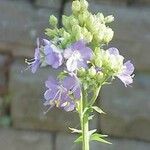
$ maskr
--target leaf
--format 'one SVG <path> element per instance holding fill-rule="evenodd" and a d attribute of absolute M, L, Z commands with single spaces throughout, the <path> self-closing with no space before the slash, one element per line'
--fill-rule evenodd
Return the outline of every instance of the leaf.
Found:
<path fill-rule="evenodd" d="M 89 137 L 92 137 L 90 136 L 98 130 L 96 129 L 92 130 L 90 130 L 89 133 Z"/>
<path fill-rule="evenodd" d="M 69 126 L 69 128 L 72 132 L 73 133 L 82 133 L 82 131 L 74 128 L 70 128 Z"/>
<path fill-rule="evenodd" d="M 75 143 L 82 142 L 83 138 L 81 135 L 80 137 L 79 137 L 74 141 Z"/>
<path fill-rule="evenodd" d="M 96 106 L 92 106 L 93 109 L 97 112 L 101 114 L 106 114 L 103 110 Z"/>
<path fill-rule="evenodd" d="M 92 135 L 91 134 L 90 140 L 92 141 L 96 141 L 108 144 L 113 144 L 103 139 L 104 138 L 107 137 L 107 135 L 103 135 L 96 133 Z M 102 137 L 103 137 L 103 138 L 102 138 Z"/>
<path fill-rule="evenodd" d="M 95 115 L 92 115 L 88 117 L 88 120 L 92 120 Z"/>

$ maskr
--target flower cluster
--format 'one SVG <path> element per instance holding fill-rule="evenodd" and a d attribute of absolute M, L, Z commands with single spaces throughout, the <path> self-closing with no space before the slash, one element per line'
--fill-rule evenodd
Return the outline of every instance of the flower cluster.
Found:
<path fill-rule="evenodd" d="M 44 105 L 50 107 L 50 108 L 55 106 L 63 109 L 67 111 L 72 111 L 77 109 L 77 105 L 80 100 L 82 95 L 82 90 L 87 91 L 87 94 L 91 93 L 94 95 L 96 90 L 107 82 L 112 80 L 117 76 L 124 84 L 126 86 L 130 85 L 133 81 L 133 76 L 134 68 L 133 64 L 129 61 L 124 63 L 124 57 L 120 55 L 118 49 L 113 47 L 106 50 L 104 50 L 104 46 L 108 44 L 112 40 L 114 32 L 108 25 L 110 23 L 114 20 L 113 16 L 109 16 L 105 17 L 102 13 L 95 14 L 91 14 L 88 10 L 88 4 L 86 0 L 75 0 L 72 4 L 72 15 L 68 16 L 63 15 L 62 19 L 63 27 L 58 28 L 58 22 L 56 16 L 50 16 L 49 20 L 51 28 L 46 28 L 46 35 L 48 36 L 48 40 L 44 39 L 40 42 L 38 38 L 37 43 L 37 47 L 35 50 L 35 54 L 33 60 L 26 60 L 30 67 L 32 72 L 35 73 L 39 67 L 49 66 L 54 69 L 63 68 L 63 72 L 60 72 L 59 76 L 55 78 L 50 76 L 45 83 L 47 89 L 44 95 L 45 100 Z"/>

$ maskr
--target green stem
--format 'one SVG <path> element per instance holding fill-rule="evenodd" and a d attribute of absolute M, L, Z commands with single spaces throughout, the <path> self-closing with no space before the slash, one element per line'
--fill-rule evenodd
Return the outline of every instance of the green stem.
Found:
<path fill-rule="evenodd" d="M 89 123 L 88 118 L 85 118 L 88 116 L 84 116 L 86 117 L 83 117 L 83 127 L 82 131 L 83 135 L 82 134 L 83 137 L 82 150 L 89 150 L 90 149 L 89 146 L 89 134 L 88 136 L 89 132 Z"/>
<path fill-rule="evenodd" d="M 83 96 L 81 100 L 81 105 L 80 120 L 81 124 L 82 136 L 83 141 L 82 142 L 82 150 L 89 150 L 90 149 L 89 146 L 89 140 L 90 142 L 89 137 L 89 127 L 88 114 L 86 113 L 83 114 L 84 111 L 87 105 L 87 100 L 86 95 L 84 91 L 81 92 L 83 92 Z"/>

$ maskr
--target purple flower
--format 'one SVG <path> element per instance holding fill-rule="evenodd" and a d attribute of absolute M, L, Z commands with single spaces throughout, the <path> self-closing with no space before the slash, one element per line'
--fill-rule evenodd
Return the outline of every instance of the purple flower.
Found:
<path fill-rule="evenodd" d="M 79 100 L 81 96 L 81 91 L 78 79 L 74 76 L 66 76 L 60 83 L 60 81 L 55 79 L 51 77 L 45 82 L 45 86 L 49 89 L 45 92 L 44 96 L 46 100 L 44 104 L 46 106 L 54 107 L 52 106 L 54 106 L 62 108 L 67 111 L 71 111 L 74 110 L 75 106 L 75 100 Z"/>
<path fill-rule="evenodd" d="M 126 87 L 132 83 L 133 83 L 133 79 L 134 75 L 132 75 L 134 71 L 134 67 L 132 63 L 130 61 L 126 61 L 128 62 L 124 63 L 122 72 L 118 75 L 117 76 L 124 84 Z"/>
<path fill-rule="evenodd" d="M 63 62 L 63 58 L 61 52 L 62 51 L 49 41 L 45 39 L 43 40 L 44 42 L 44 46 L 45 44 L 44 48 L 45 60 L 47 64 L 52 66 L 52 67 L 56 69 L 60 66 L 61 66 Z"/>
<path fill-rule="evenodd" d="M 58 48 L 53 44 L 49 41 L 45 39 L 43 39 L 44 45 L 40 45 L 39 39 L 37 39 L 37 48 L 35 50 L 34 58 L 30 60 L 26 60 L 26 62 L 29 66 L 29 68 L 31 68 L 32 73 L 35 73 L 40 66 L 42 66 L 51 65 L 53 69 L 54 68 L 57 69 L 58 67 L 62 65 L 63 61 L 63 59 L 60 49 Z"/>
<path fill-rule="evenodd" d="M 84 42 L 80 40 L 80 41 L 77 42 L 73 44 L 68 48 L 64 51 L 64 58 L 67 59 L 66 66 L 67 66 L 67 70 L 70 72 L 72 72 L 82 67 L 85 68 L 87 68 L 87 61 L 88 61 L 92 58 L 93 54 L 91 49 L 90 48 L 86 46 L 85 42 Z"/>
<path fill-rule="evenodd" d="M 26 69 L 30 68 L 32 73 L 35 73 L 38 68 L 39 68 L 41 63 L 40 62 L 40 48 L 39 39 L 37 39 L 37 48 L 35 50 L 34 58 L 30 60 L 27 60 L 26 58 L 25 62 L 30 66 Z"/>
<path fill-rule="evenodd" d="M 133 76 L 134 68 L 133 64 L 129 61 L 127 61 L 127 62 L 123 64 L 122 70 L 117 76 L 124 84 L 126 87 L 130 85 L 132 82 L 133 84 L 133 80 L 134 74 Z M 110 55 L 114 55 L 116 58 L 117 60 L 119 57 L 123 60 L 124 59 L 123 56 L 122 57 L 119 53 L 119 50 L 116 48 L 111 48 L 109 49 L 108 50 L 108 51 Z"/>

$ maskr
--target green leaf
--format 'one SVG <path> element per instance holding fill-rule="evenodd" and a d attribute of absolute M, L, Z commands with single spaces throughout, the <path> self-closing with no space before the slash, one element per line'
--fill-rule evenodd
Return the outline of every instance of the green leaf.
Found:
<path fill-rule="evenodd" d="M 73 133 L 82 133 L 82 131 L 74 128 L 70 128 L 69 126 L 69 128 L 72 132 Z"/>
<path fill-rule="evenodd" d="M 83 141 L 83 137 L 81 136 L 79 137 L 73 142 L 78 143 Z"/>
<path fill-rule="evenodd" d="M 103 135 L 96 133 L 92 135 L 91 134 L 90 140 L 92 141 L 96 141 L 108 144 L 113 144 L 103 139 L 104 138 L 108 137 L 106 136 L 108 135 Z"/>
<path fill-rule="evenodd" d="M 103 110 L 96 106 L 92 106 L 93 109 L 97 112 L 101 114 L 106 114 Z"/>
<path fill-rule="evenodd" d="M 89 137 L 92 137 L 90 136 L 98 130 L 96 129 L 92 130 L 90 130 L 89 133 Z"/>
<path fill-rule="evenodd" d="M 95 115 L 92 115 L 88 117 L 88 120 L 92 120 Z"/>

